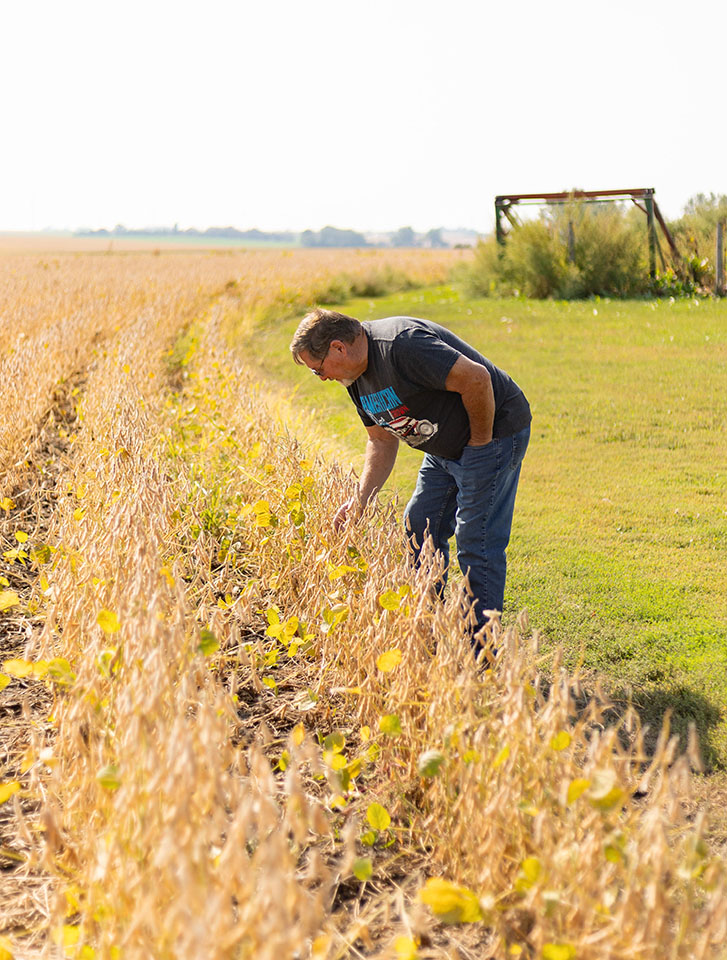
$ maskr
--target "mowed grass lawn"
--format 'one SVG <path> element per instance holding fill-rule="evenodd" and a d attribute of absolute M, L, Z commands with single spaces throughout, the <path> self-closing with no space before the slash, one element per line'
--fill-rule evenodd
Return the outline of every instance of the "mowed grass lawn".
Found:
<path fill-rule="evenodd" d="M 615 697 L 632 697 L 647 719 L 657 725 L 667 708 L 672 710 L 674 727 L 683 732 L 691 719 L 696 720 L 708 761 L 727 761 L 727 303 L 699 301 L 554 303 L 517 300 L 466 300 L 448 286 L 353 302 L 339 308 L 363 320 L 390 315 L 421 316 L 449 327 L 510 373 L 529 397 L 534 417 L 531 444 L 523 470 L 509 555 L 506 622 L 522 609 L 550 644 L 562 644 L 570 667 L 579 663 L 607 679 Z M 311 420 L 336 436 L 341 458 L 359 465 L 366 436 L 344 390 L 334 383 L 322 383 L 292 362 L 287 348 L 298 317 L 259 329 L 252 341 L 238 344 L 268 383 L 294 397 L 298 408 L 316 410 Z M 403 447 L 390 485 L 404 504 L 413 487 L 420 455 Z"/>

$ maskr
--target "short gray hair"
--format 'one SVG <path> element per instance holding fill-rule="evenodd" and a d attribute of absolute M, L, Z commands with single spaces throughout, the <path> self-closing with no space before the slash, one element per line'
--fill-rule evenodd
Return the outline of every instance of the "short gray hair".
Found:
<path fill-rule="evenodd" d="M 297 328 L 290 346 L 291 352 L 296 363 L 303 364 L 300 355 L 304 350 L 317 360 L 322 360 L 326 355 L 333 340 L 339 340 L 349 344 L 354 342 L 361 331 L 361 324 L 357 319 L 341 313 L 321 308 L 316 308 L 304 317 Z"/>

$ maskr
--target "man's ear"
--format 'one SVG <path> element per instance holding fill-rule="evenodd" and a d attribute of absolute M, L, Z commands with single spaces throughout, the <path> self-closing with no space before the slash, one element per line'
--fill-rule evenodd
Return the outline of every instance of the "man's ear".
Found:
<path fill-rule="evenodd" d="M 335 349 L 339 352 L 342 348 L 346 348 L 349 346 L 345 342 L 339 339 L 335 339 L 330 342 L 329 349 Z"/>

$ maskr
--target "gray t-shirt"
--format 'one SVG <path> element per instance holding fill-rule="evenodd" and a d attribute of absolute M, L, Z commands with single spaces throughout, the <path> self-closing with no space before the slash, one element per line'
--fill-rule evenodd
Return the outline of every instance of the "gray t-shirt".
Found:
<path fill-rule="evenodd" d="M 347 390 L 365 426 L 382 426 L 413 447 L 446 459 L 458 459 L 470 437 L 469 419 L 459 394 L 445 389 L 446 378 L 458 357 L 462 355 L 486 367 L 491 377 L 495 400 L 494 437 L 506 437 L 517 433 L 529 424 L 531 419 L 529 404 L 522 391 L 507 374 L 446 328 L 429 321 L 408 317 L 391 317 L 362 323 L 368 342 L 368 368 Z"/>

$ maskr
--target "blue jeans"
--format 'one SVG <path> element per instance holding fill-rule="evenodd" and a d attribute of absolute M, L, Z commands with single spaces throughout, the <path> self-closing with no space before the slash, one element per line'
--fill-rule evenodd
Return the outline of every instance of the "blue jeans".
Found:
<path fill-rule="evenodd" d="M 459 459 L 448 459 L 426 454 L 419 472 L 416 487 L 404 515 L 411 549 L 416 563 L 427 534 L 432 537 L 434 548 L 441 553 L 445 565 L 444 582 L 438 583 L 438 594 L 443 594 L 449 562 L 449 539 L 455 534 L 459 567 L 468 577 L 476 623 L 475 632 L 487 623 L 486 611 L 503 609 L 506 568 L 506 550 L 510 536 L 515 500 L 522 462 L 530 437 L 530 426 L 512 436 L 494 439 L 483 447 L 466 446 Z"/>

